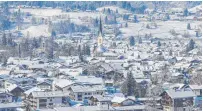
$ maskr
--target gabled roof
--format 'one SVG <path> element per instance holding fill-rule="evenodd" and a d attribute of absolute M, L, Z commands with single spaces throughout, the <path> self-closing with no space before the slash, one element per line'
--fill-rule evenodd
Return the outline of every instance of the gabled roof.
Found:
<path fill-rule="evenodd" d="M 110 102 L 112 99 L 112 97 L 99 95 L 94 95 L 91 97 L 95 98 L 100 102 Z"/>
<path fill-rule="evenodd" d="M 103 82 L 102 78 L 100 78 L 92 76 L 76 76 L 75 79 L 77 80 L 74 80 L 78 83 L 87 84 L 102 84 Z"/>
<path fill-rule="evenodd" d="M 34 87 L 24 92 L 27 96 L 28 95 L 33 92 L 36 91 L 43 91 L 41 89 L 37 87 Z"/>
<path fill-rule="evenodd" d="M 72 80 L 62 79 L 58 79 L 54 81 L 55 85 L 61 88 L 64 88 L 75 83 L 76 82 L 70 81 Z"/>
<path fill-rule="evenodd" d="M 134 101 L 134 100 L 130 98 L 120 97 L 115 96 L 111 101 L 113 103 L 122 103 L 127 100 L 129 100 Z"/>
<path fill-rule="evenodd" d="M 179 98 L 185 98 L 192 97 L 196 97 L 195 93 L 192 91 L 181 91 L 169 90 L 164 91 L 172 98 L 174 99 Z"/>
<path fill-rule="evenodd" d="M 42 98 L 47 97 L 64 97 L 69 95 L 69 92 L 57 91 L 44 92 L 42 91 L 35 91 L 37 92 L 33 92 L 31 93 L 33 97 L 38 97 L 36 98 L 44 97 Z"/>
<path fill-rule="evenodd" d="M 120 97 L 114 96 L 116 97 L 112 97 L 114 98 L 110 101 L 113 103 L 121 103 L 127 99 L 124 97 Z"/>
<path fill-rule="evenodd" d="M 12 95 L 12 94 L 8 92 L 0 92 L 0 94 L 5 94 L 13 96 Z"/>
<path fill-rule="evenodd" d="M 52 85 L 52 82 L 47 80 L 40 82 L 36 85 L 45 84 Z"/>
<path fill-rule="evenodd" d="M 19 90 L 22 92 L 24 92 L 23 88 L 19 86 L 18 87 L 15 83 L 14 85 L 12 85 L 6 89 L 10 92 L 15 92 L 16 90 L 20 91 Z"/>
<path fill-rule="evenodd" d="M 91 92 L 100 91 L 104 91 L 105 90 L 103 86 L 102 85 L 98 85 L 92 86 L 87 85 L 83 86 L 71 86 L 72 91 L 75 92 Z"/>
<path fill-rule="evenodd" d="M 202 85 L 189 85 L 189 87 L 193 90 L 202 89 Z"/>
<path fill-rule="evenodd" d="M 18 103 L 14 102 L 16 103 L 13 102 L 11 103 L 5 103 L 7 104 L 3 103 L 0 103 L 0 109 L 3 109 L 6 108 L 4 109 L 9 108 L 18 108 L 23 107 L 23 104 L 22 103 Z"/>

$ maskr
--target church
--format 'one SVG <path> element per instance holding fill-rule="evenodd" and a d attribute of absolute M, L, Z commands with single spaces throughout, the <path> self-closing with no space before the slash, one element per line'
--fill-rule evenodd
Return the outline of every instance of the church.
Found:
<path fill-rule="evenodd" d="M 98 57 L 104 55 L 102 54 L 108 50 L 103 46 L 103 36 L 102 29 L 102 25 L 101 16 L 100 18 L 99 25 L 99 29 L 97 41 L 97 45 L 96 43 L 93 49 L 93 56 L 97 56 Z"/>

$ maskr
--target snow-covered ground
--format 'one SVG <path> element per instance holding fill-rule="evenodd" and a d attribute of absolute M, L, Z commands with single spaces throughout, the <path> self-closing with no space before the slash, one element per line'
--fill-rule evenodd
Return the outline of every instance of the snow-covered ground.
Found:
<path fill-rule="evenodd" d="M 47 18 L 50 17 L 50 18 L 54 16 L 62 15 L 66 15 L 70 17 L 71 21 L 72 22 L 73 22 L 77 24 L 87 24 L 87 22 L 93 22 L 89 19 L 92 18 L 97 18 L 95 17 L 99 18 L 100 14 L 103 18 L 104 16 L 104 15 L 98 12 L 93 12 L 95 13 L 91 12 L 62 12 L 62 10 L 60 9 L 39 9 L 25 8 L 23 9 L 22 7 L 21 12 L 28 13 L 32 14 L 32 16 L 39 17 Z M 46 25 L 39 25 L 37 26 L 29 26 L 28 28 L 21 30 L 21 31 L 23 35 L 27 35 L 28 31 L 30 36 L 31 37 L 48 36 L 51 34 L 48 31 L 48 26 Z M 88 21 L 82 21 L 81 17 L 82 18 L 87 18 L 90 20 Z M 12 11 L 16 11 L 19 9 L 12 9 Z M 54 19 L 51 21 L 55 21 Z M 55 20 L 59 20 L 61 19 L 57 19 Z"/>
<path fill-rule="evenodd" d="M 125 13 L 129 13 L 130 12 L 126 10 L 118 7 L 116 6 L 106 6 L 102 7 L 95 9 L 101 12 L 105 7 L 106 11 L 108 8 L 114 11 L 114 13 L 117 9 L 119 11 L 117 12 L 121 14 Z"/>
<path fill-rule="evenodd" d="M 82 24 L 85 22 L 82 22 L 80 18 L 89 18 L 87 17 L 92 18 L 99 18 L 101 14 L 102 17 L 104 17 L 104 14 L 103 14 L 96 12 L 92 13 L 94 12 L 66 12 L 68 13 L 64 13 L 62 14 L 66 14 L 70 16 L 72 22 L 76 23 L 77 24 Z"/>
<path fill-rule="evenodd" d="M 31 37 L 35 37 L 44 36 L 46 37 L 51 35 L 49 31 L 48 33 L 48 25 L 40 25 L 36 26 L 30 26 L 30 27 L 26 29 L 21 31 L 23 35 L 27 35 L 28 31 L 29 32 L 29 36 Z"/>
<path fill-rule="evenodd" d="M 27 13 L 29 13 L 33 15 L 33 16 L 44 17 L 52 17 L 50 16 L 58 15 L 62 14 L 62 10 L 60 9 L 39 9 L 27 8 L 23 8 L 19 10 L 22 12 Z M 13 9 L 10 11 L 16 11 L 19 9 Z"/>
<path fill-rule="evenodd" d="M 187 31 L 191 34 L 189 35 L 195 36 L 195 30 L 187 30 L 187 24 L 190 23 L 192 29 L 193 29 L 202 23 L 200 22 L 186 22 L 182 21 L 184 22 L 178 21 L 160 21 L 156 22 L 156 23 L 158 27 L 159 28 L 153 29 L 148 29 L 147 30 L 146 25 L 148 22 L 131 23 L 128 23 L 128 28 L 124 28 L 126 27 L 120 29 L 123 34 L 124 38 L 126 35 L 126 37 L 131 36 L 138 36 L 138 32 L 139 30 L 139 35 L 143 35 L 142 36 L 146 34 L 150 34 L 150 33 L 155 37 L 161 38 L 165 37 L 163 38 L 169 38 L 173 36 L 168 32 L 172 29 L 173 29 L 178 33 L 182 34 L 186 31 Z"/>
<path fill-rule="evenodd" d="M 193 36 L 195 36 L 195 30 L 188 30 L 187 29 L 187 24 L 190 22 L 180 21 L 157 21 L 156 23 L 158 26 L 158 28 L 154 29 L 146 29 L 146 26 L 147 22 L 133 23 L 128 23 L 128 28 L 124 28 L 126 27 L 120 29 L 124 36 L 137 36 L 138 34 L 138 30 L 140 35 L 151 34 L 149 33 L 153 34 L 154 37 L 163 38 L 163 37 L 168 38 L 172 37 L 172 35 L 168 32 L 172 29 L 175 29 L 176 32 L 179 33 L 183 34 L 186 30 L 187 31 Z M 21 9 L 21 12 L 28 12 L 34 16 L 39 17 L 48 18 L 46 17 L 51 17 L 59 15 L 66 15 L 70 17 L 72 22 L 76 23 L 77 24 L 87 24 L 92 22 L 91 19 L 91 18 L 95 18 L 100 16 L 104 17 L 104 13 L 103 15 L 100 11 L 102 11 L 104 8 L 107 9 L 109 8 L 114 11 L 118 10 L 119 13 L 128 13 L 128 11 L 115 6 L 106 6 L 96 9 L 100 12 L 62 12 L 62 10 L 60 9 L 37 9 L 27 8 Z M 45 36 L 49 36 L 50 34 L 48 31 L 48 26 L 46 25 L 39 25 L 37 26 L 31 26 L 26 29 L 22 30 L 22 32 L 25 36 L 29 30 L 30 36 L 30 37 Z M 191 23 L 191 27 L 192 29 L 195 27 L 196 27 L 202 23 L 200 22 L 193 22 Z M 57 19 L 52 19 L 52 21 L 58 21 L 59 19 L 55 18 Z M 11 9 L 16 11 L 19 9 Z"/>
<path fill-rule="evenodd" d="M 194 12 L 193 13 L 197 11 L 202 9 L 202 5 L 197 5 L 199 6 L 196 6 L 187 10 L 190 12 Z"/>

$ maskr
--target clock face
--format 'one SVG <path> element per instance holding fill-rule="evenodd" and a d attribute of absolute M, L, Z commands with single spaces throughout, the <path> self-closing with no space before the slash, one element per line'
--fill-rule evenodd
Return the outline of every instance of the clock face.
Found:
<path fill-rule="evenodd" d="M 102 42 L 102 38 L 99 38 L 98 41 L 99 44 L 103 43 Z"/>

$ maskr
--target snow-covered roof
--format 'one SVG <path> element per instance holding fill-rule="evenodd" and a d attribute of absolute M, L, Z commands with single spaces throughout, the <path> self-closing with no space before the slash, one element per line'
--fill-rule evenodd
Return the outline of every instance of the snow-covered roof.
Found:
<path fill-rule="evenodd" d="M 19 108 L 24 106 L 22 102 L 13 102 L 9 103 L 0 103 L 0 109 L 4 109 L 5 107 L 5 109 L 14 108 Z"/>
<path fill-rule="evenodd" d="M 103 82 L 102 78 L 98 78 L 93 76 L 76 76 L 75 79 L 76 79 L 75 82 L 86 84 L 102 84 Z"/>
<path fill-rule="evenodd" d="M 199 6 L 196 6 L 187 10 L 191 13 L 196 13 L 196 12 L 201 10 L 202 9 L 202 5 L 197 5 Z"/>
<path fill-rule="evenodd" d="M 192 91 L 180 91 L 170 90 L 166 90 L 167 93 L 170 97 L 175 99 L 176 98 L 185 98 L 192 97 L 196 97 L 195 93 Z"/>
<path fill-rule="evenodd" d="M 72 80 L 62 79 L 56 79 L 55 81 L 54 79 L 54 84 L 59 87 L 62 88 L 66 87 L 75 83 L 76 82 L 70 81 Z"/>
<path fill-rule="evenodd" d="M 195 90 L 200 89 L 202 89 L 202 85 L 189 85 L 191 89 Z"/>
<path fill-rule="evenodd" d="M 27 96 L 28 95 L 33 92 L 36 91 L 43 91 L 41 89 L 37 87 L 34 87 L 24 92 Z"/>
<path fill-rule="evenodd" d="M 19 87 L 15 84 L 11 84 L 13 85 L 10 85 L 7 89 L 9 92 L 16 88 L 17 87 Z"/>
<path fill-rule="evenodd" d="M 121 103 L 127 99 L 124 97 L 120 97 L 114 96 L 116 97 L 112 97 L 114 98 L 110 101 L 113 103 Z"/>
<path fill-rule="evenodd" d="M 97 99 L 99 102 L 106 101 L 111 101 L 112 99 L 112 97 L 99 95 L 93 95 L 93 97 Z"/>
<path fill-rule="evenodd" d="M 40 91 L 35 91 L 37 92 L 32 92 L 33 97 L 39 97 L 37 98 L 43 97 L 41 98 L 48 97 L 62 97 L 70 95 L 69 94 L 69 92 L 59 91 L 52 91 L 48 92 Z"/>
<path fill-rule="evenodd" d="M 101 85 L 87 86 L 82 86 L 76 85 L 78 86 L 71 86 L 72 91 L 75 92 L 91 92 L 100 91 L 104 91 L 105 90 L 103 86 Z"/>

